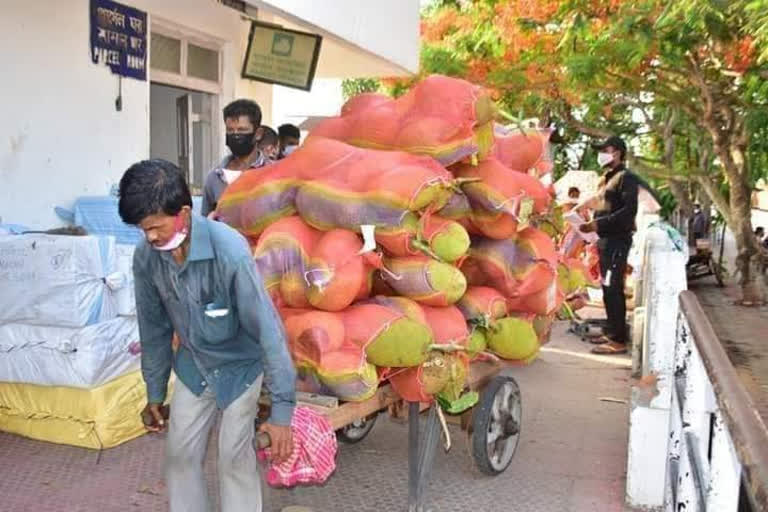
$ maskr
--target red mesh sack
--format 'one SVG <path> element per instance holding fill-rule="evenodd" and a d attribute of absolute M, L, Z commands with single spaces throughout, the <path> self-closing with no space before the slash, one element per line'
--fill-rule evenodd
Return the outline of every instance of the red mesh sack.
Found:
<path fill-rule="evenodd" d="M 360 238 L 353 232 L 338 229 L 324 233 L 313 248 L 305 275 L 307 286 L 306 296 L 311 306 L 328 311 L 339 311 L 350 305 L 358 296 L 368 277 L 363 256 L 359 254 L 362 244 Z"/>
<path fill-rule="evenodd" d="M 540 290 L 526 294 L 513 297 L 508 299 L 509 311 L 530 313 L 536 315 L 549 315 L 558 311 L 564 302 L 565 296 L 558 284 L 557 280 L 552 280 L 546 287 Z"/>
<path fill-rule="evenodd" d="M 515 235 L 521 224 L 526 224 L 531 215 L 545 212 L 549 206 L 551 198 L 545 187 L 535 178 L 509 169 L 494 158 L 489 158 L 476 165 L 465 164 L 454 168 L 454 172 L 458 177 L 471 180 L 462 184 L 462 188 L 472 207 L 471 219 L 473 224 L 486 236 L 497 239 L 505 239 Z"/>
<path fill-rule="evenodd" d="M 489 151 L 492 143 L 493 131 L 491 123 L 495 108 L 492 100 L 485 90 L 466 81 L 438 75 L 433 75 L 421 81 L 404 96 L 388 102 L 377 96 L 371 96 L 352 102 L 345 107 L 341 118 L 327 120 L 316 127 L 310 135 L 336 138 L 357 146 L 390 150 L 397 150 L 432 156 L 446 166 L 475 154 Z"/>
<path fill-rule="evenodd" d="M 497 125 L 494 134 L 494 144 L 491 154 L 509 168 L 524 173 L 530 173 L 537 177 L 541 177 L 551 172 L 554 166 L 550 144 L 551 129 L 529 129 L 522 132 L 518 130 L 508 130 Z"/>
<path fill-rule="evenodd" d="M 262 169 L 245 171 L 240 178 L 226 188 L 219 199 L 216 212 L 217 218 L 236 229 L 244 235 L 252 239 L 256 237 L 269 225 L 279 219 L 296 213 L 295 197 L 299 181 L 296 168 L 293 164 L 294 160 L 286 159 Z"/>
<path fill-rule="evenodd" d="M 425 256 L 412 256 L 400 258 L 385 258 L 384 265 L 386 271 L 382 273 L 382 277 L 391 288 L 398 294 L 409 298 L 423 304 L 433 306 L 446 306 L 451 305 L 458 301 L 465 292 L 467 284 L 464 274 L 455 266 L 435 260 Z"/>
<path fill-rule="evenodd" d="M 282 286 L 281 281 L 286 274 L 295 274 L 302 282 L 310 254 L 322 234 L 310 227 L 297 216 L 291 216 L 279 220 L 267 228 L 260 237 L 254 249 L 254 261 L 267 290 L 278 305 L 283 303 L 280 294 Z M 288 305 L 301 306 L 301 302 L 291 301 Z"/>
<path fill-rule="evenodd" d="M 376 234 L 376 240 L 391 256 L 408 256 L 418 254 L 426 254 L 442 261 L 453 263 L 466 255 L 470 244 L 470 239 L 466 230 L 460 223 L 434 215 L 426 214 L 421 219 L 410 213 L 398 229 L 380 229 Z"/>
<path fill-rule="evenodd" d="M 341 108 L 341 115 L 344 116 L 353 115 L 361 111 L 391 103 L 394 102 L 392 98 L 383 94 L 377 93 L 361 93 L 349 99 Z"/>
<path fill-rule="evenodd" d="M 428 325 L 427 319 L 425 315 L 424 310 L 418 303 L 405 297 L 377 295 L 367 300 L 366 303 L 377 304 L 401 313 L 409 318 L 418 322 L 424 325 Z"/>
<path fill-rule="evenodd" d="M 508 314 L 508 310 L 507 299 L 499 292 L 493 288 L 481 286 L 470 286 L 465 294 L 457 304 L 466 321 L 476 322 L 482 325 L 487 325 L 492 321 L 503 317 Z"/>
<path fill-rule="evenodd" d="M 504 240 L 476 239 L 470 252 L 471 264 L 477 265 L 486 276 L 487 285 L 495 288 L 508 298 L 527 296 L 545 289 L 555 281 L 557 264 L 557 255 L 554 244 L 550 237 L 543 232 L 534 228 L 525 228 L 516 238 Z"/>
<path fill-rule="evenodd" d="M 369 363 L 384 367 L 403 367 L 416 366 L 424 361 L 433 338 L 432 333 L 427 325 L 411 318 L 397 309 L 374 303 L 366 303 L 352 306 L 346 309 L 342 315 L 348 341 L 364 349 Z"/>
<path fill-rule="evenodd" d="M 464 353 L 446 354 L 434 350 L 423 364 L 406 370 L 394 371 L 389 379 L 394 391 L 405 400 L 412 402 L 430 402 L 433 396 L 449 387 L 461 390 L 464 386 L 468 373 L 469 358 Z M 464 347 L 468 346 L 470 334 L 464 317 L 459 309 L 455 306 L 443 307 L 431 307 L 421 305 L 426 319 L 434 335 L 434 344 L 439 345 L 450 345 Z"/>
<path fill-rule="evenodd" d="M 408 213 L 428 208 L 439 209 L 447 202 L 451 193 L 452 175 L 432 159 L 399 152 L 387 152 L 355 148 L 338 142 L 325 139 L 313 139 L 311 146 L 342 155 L 324 168 L 320 173 L 305 169 L 302 175 L 306 180 L 296 194 L 296 207 L 300 214 L 310 225 L 325 230 L 340 228 L 358 231 L 363 223 L 380 227 L 400 227 Z"/>
<path fill-rule="evenodd" d="M 308 310 L 293 310 L 282 308 L 280 312 L 284 321 L 290 350 L 298 370 L 303 376 L 303 382 L 311 384 L 314 380 L 321 385 L 323 391 L 347 401 L 361 401 L 371 397 L 377 389 L 379 380 L 376 368 L 366 361 L 365 353 L 361 347 L 344 340 L 345 328 L 340 314 Z"/>

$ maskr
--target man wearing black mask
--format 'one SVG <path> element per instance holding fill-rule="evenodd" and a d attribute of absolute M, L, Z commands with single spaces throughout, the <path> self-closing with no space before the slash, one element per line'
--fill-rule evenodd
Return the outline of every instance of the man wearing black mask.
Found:
<path fill-rule="evenodd" d="M 639 178 L 625 167 L 627 148 L 625 142 L 620 137 L 612 136 L 602 143 L 594 146 L 599 152 L 598 163 L 606 171 L 601 180 L 595 211 L 594 221 L 582 224 L 580 228 L 582 232 L 595 232 L 599 235 L 598 246 L 602 279 L 603 299 L 606 311 L 607 325 L 604 336 L 593 341 L 600 346 L 595 347 L 592 352 L 599 354 L 622 354 L 627 352 L 626 301 L 624 289 L 628 254 L 631 247 L 638 205 Z"/>
<path fill-rule="evenodd" d="M 261 126 L 262 114 L 260 107 L 256 102 L 245 99 L 239 99 L 230 103 L 224 108 L 223 113 L 226 129 L 226 144 L 231 152 L 221 163 L 217 168 L 212 170 L 205 179 L 203 192 L 202 215 L 207 216 L 216 209 L 217 202 L 221 194 L 228 185 L 236 180 L 245 170 L 262 167 L 268 163 L 266 158 L 258 148 L 258 143 L 264 130 Z"/>

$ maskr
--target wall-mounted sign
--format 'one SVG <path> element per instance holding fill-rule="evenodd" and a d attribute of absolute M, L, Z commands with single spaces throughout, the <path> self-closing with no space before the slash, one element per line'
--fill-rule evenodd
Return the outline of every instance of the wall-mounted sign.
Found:
<path fill-rule="evenodd" d="M 253 21 L 242 73 L 243 77 L 259 81 L 287 86 L 304 90 L 310 90 L 314 76 L 320 51 L 322 39 L 320 35 L 281 28 L 277 26 Z"/>
<path fill-rule="evenodd" d="M 143 11 L 108 0 L 90 0 L 90 27 L 91 56 L 94 63 L 100 62 L 109 66 L 113 73 L 146 81 L 147 45 L 147 15 Z"/>

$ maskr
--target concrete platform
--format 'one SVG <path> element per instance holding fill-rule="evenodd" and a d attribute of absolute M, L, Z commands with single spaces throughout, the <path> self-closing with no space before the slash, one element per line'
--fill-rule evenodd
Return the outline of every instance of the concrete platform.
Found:
<path fill-rule="evenodd" d="M 454 428 L 454 447 L 448 455 L 440 451 L 428 496 L 434 512 L 468 511 L 477 512 L 614 512 L 630 510 L 623 505 L 626 462 L 630 360 L 628 356 L 591 356 L 588 346 L 566 332 L 566 323 L 557 324 L 551 341 L 534 364 L 514 370 L 523 394 L 523 422 L 521 443 L 509 469 L 497 478 L 481 475 L 475 468 L 462 432 Z M 85 512 L 166 511 L 168 505 L 162 478 L 163 437 L 149 435 L 103 453 L 33 441 L 0 432 L 0 512 Z M 324 486 L 268 491 L 266 511 L 279 511 L 288 506 L 304 506 L 316 512 L 385 512 L 405 510 L 407 498 L 407 427 L 382 416 L 367 439 L 356 445 L 341 445 L 337 471 Z M 206 463 L 210 492 L 216 495 L 214 442 Z"/>

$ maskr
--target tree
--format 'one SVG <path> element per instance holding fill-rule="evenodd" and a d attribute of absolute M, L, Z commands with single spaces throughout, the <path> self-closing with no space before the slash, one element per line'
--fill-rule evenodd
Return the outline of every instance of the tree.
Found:
<path fill-rule="evenodd" d="M 765 174 L 768 91 L 768 0 L 635 0 L 631 1 L 611 0 L 478 0 L 474 2 L 438 2 L 425 13 L 423 23 L 422 74 L 437 72 L 460 77 L 489 86 L 505 109 L 541 119 L 544 124 L 558 123 L 566 139 L 583 144 L 586 136 L 602 136 L 613 131 L 631 136 L 638 157 L 632 161 L 635 169 L 667 180 L 670 190 L 685 209 L 693 191 L 707 195 L 730 227 L 738 244 L 738 263 L 745 302 L 763 300 L 755 269 L 760 253 L 751 227 L 751 194 L 756 177 Z"/>

